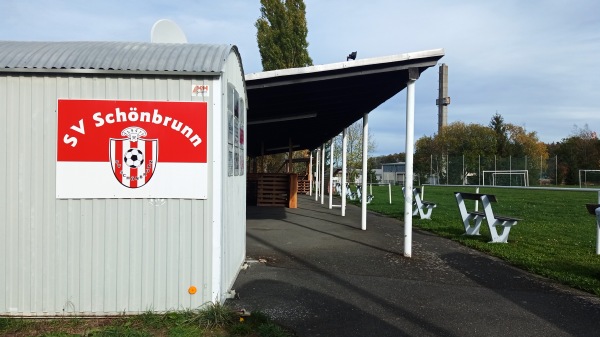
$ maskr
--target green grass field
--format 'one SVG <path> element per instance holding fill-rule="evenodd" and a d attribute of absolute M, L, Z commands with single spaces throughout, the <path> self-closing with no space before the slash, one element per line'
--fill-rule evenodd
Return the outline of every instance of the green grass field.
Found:
<path fill-rule="evenodd" d="M 434 202 L 438 205 L 433 211 L 431 220 L 422 220 L 417 216 L 413 218 L 413 226 L 451 239 L 504 260 L 515 266 L 533 273 L 553 279 L 563 284 L 595 294 L 600 296 L 600 256 L 596 254 L 596 219 L 586 211 L 585 203 L 598 203 L 598 192 L 540 190 L 530 189 L 481 188 L 480 193 L 496 194 L 498 202 L 493 205 L 494 213 L 524 219 L 512 228 L 507 243 L 489 243 L 491 238 L 487 224 L 483 221 L 479 236 L 466 236 L 456 201 L 453 192 L 475 192 L 475 186 L 426 186 L 424 192 L 424 200 Z M 389 205 L 388 186 L 372 186 L 374 200 L 368 205 L 368 209 L 385 215 L 403 220 L 404 200 L 400 186 L 392 186 L 392 204 Z"/>

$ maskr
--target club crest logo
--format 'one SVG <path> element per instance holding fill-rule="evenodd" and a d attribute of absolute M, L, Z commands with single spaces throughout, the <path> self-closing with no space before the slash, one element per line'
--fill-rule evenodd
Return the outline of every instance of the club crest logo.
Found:
<path fill-rule="evenodd" d="M 156 167 L 158 156 L 158 139 L 142 139 L 148 134 L 145 130 L 139 127 L 129 127 L 124 129 L 120 135 L 127 138 L 110 138 L 109 149 L 110 162 L 115 178 L 124 186 L 130 188 L 138 188 L 143 186 L 149 182 L 154 174 Z"/>

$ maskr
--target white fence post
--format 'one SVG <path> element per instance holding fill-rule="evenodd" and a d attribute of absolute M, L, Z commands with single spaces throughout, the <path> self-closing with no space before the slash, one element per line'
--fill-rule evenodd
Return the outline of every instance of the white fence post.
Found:
<path fill-rule="evenodd" d="M 596 214 L 597 230 L 596 237 L 597 237 L 596 252 L 597 255 L 600 255 L 600 212 L 600 208 L 597 208 L 595 212 Z M 600 204 L 600 189 L 598 192 L 598 204 Z"/>

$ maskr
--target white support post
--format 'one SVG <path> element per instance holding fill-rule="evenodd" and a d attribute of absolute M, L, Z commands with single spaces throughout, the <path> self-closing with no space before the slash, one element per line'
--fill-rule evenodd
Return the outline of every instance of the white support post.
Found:
<path fill-rule="evenodd" d="M 324 204 L 324 183 L 325 177 L 324 173 L 325 169 L 325 145 L 324 143 L 321 149 L 321 180 L 320 184 L 321 192 L 321 204 Z"/>
<path fill-rule="evenodd" d="M 341 200 L 341 216 L 345 216 L 346 210 L 346 193 L 347 195 L 346 187 L 347 161 L 347 133 L 345 128 L 342 134 L 342 172 L 341 189 L 342 193 Z"/>
<path fill-rule="evenodd" d="M 309 182 L 309 196 L 312 196 L 313 190 L 312 178 L 313 178 L 312 172 L 313 160 L 313 154 L 311 150 L 309 160 L 308 176 Z"/>
<path fill-rule="evenodd" d="M 392 203 L 392 198 L 391 187 L 391 183 L 388 183 L 389 200 L 389 202 L 390 206 Z"/>
<path fill-rule="evenodd" d="M 414 115 L 415 93 L 415 79 L 409 79 L 407 86 L 406 111 L 406 142 L 405 140 L 406 165 L 405 169 L 406 171 L 404 203 L 404 232 L 405 236 L 404 245 L 404 257 L 411 257 L 412 253 L 412 211 L 413 196 L 412 192 L 413 188 L 413 172 L 414 138 Z"/>
<path fill-rule="evenodd" d="M 331 139 L 330 147 L 330 151 L 329 180 L 329 203 L 328 208 L 332 210 L 333 204 L 333 168 L 334 148 L 334 138 Z"/>
<path fill-rule="evenodd" d="M 361 229 L 366 230 L 367 196 L 367 167 L 368 145 L 368 113 L 363 114 L 363 133 L 362 170 L 362 178 L 361 195 L 362 199 L 361 208 Z"/>
<path fill-rule="evenodd" d="M 478 206 L 479 200 L 475 200 L 475 204 L 474 208 L 475 212 L 478 212 Z M 479 194 L 480 190 L 478 186 L 475 191 L 475 193 Z"/>
<path fill-rule="evenodd" d="M 315 187 L 315 201 L 319 201 L 318 200 L 320 189 L 320 161 L 319 163 L 320 157 L 320 148 L 316 148 L 316 158 Z"/>

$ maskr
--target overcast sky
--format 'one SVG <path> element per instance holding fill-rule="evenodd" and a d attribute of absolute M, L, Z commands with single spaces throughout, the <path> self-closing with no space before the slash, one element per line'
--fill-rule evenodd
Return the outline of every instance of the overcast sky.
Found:
<path fill-rule="evenodd" d="M 423 0 L 419 1 L 389 0 L 354 1 L 350 0 L 305 0 L 307 11 L 309 52 L 315 65 L 344 61 L 351 51 L 358 51 L 358 58 L 378 57 L 432 49 L 443 48 L 446 55 L 440 60 L 449 66 L 449 106 L 448 123 L 458 121 L 487 125 L 496 111 L 508 122 L 536 132 L 541 141 L 556 142 L 572 134 L 575 125 L 581 128 L 587 124 L 591 130 L 600 132 L 600 1 L 596 0 Z M 224 43 L 237 45 L 241 54 L 245 73 L 261 72 L 262 68 L 256 41 L 254 24 L 259 15 L 260 2 L 256 0 L 183 1 L 171 0 L 114 0 L 92 1 L 60 0 L 1 0 L 0 5 L 0 40 L 35 41 L 149 41 L 152 25 L 159 19 L 171 19 L 181 27 L 190 43 Z M 370 114 L 369 125 L 377 146 L 376 155 L 404 152 L 405 122 L 405 94 L 404 90 Z M 437 109 L 435 102 L 437 95 L 438 67 L 433 67 L 424 72 L 416 84 L 415 137 L 432 136 L 437 132 Z"/>

